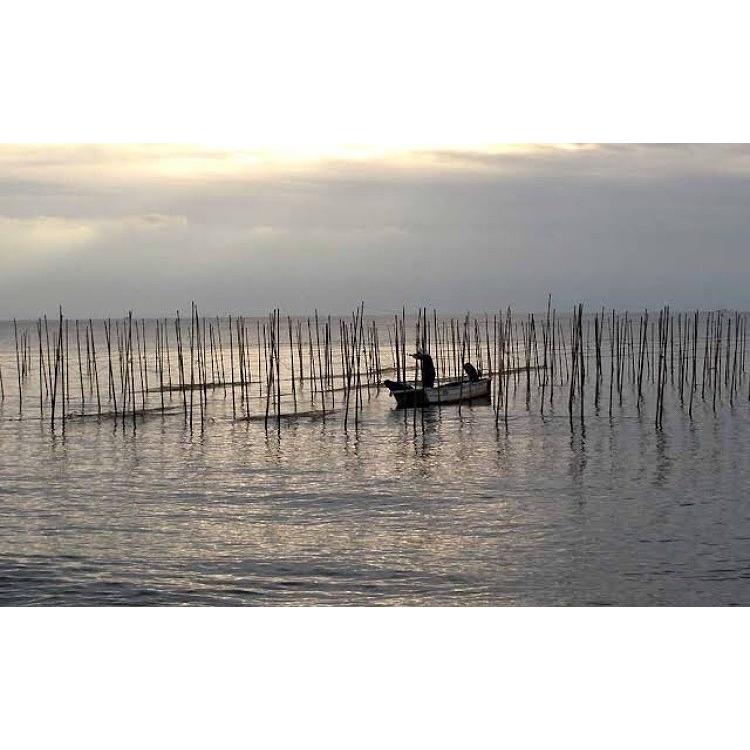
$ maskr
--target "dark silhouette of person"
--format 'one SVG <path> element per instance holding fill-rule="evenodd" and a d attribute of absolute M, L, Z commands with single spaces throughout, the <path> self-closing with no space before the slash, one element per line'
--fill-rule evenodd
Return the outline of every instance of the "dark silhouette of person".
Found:
<path fill-rule="evenodd" d="M 421 365 L 422 377 L 422 388 L 430 388 L 434 387 L 436 372 L 432 358 L 428 353 L 417 353 L 412 355 L 415 359 L 419 361 Z"/>
<path fill-rule="evenodd" d="M 463 370 L 467 375 L 470 382 L 475 382 L 479 381 L 480 375 L 476 368 L 469 362 L 465 362 L 463 365 Z"/>

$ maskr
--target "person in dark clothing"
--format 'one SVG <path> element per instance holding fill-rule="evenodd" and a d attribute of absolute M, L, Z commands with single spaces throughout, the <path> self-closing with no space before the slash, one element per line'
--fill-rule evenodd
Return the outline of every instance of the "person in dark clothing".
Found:
<path fill-rule="evenodd" d="M 463 370 L 467 375 L 470 382 L 475 382 L 479 381 L 480 375 L 476 368 L 469 362 L 465 362 L 463 365 Z"/>
<path fill-rule="evenodd" d="M 422 373 L 422 388 L 430 388 L 434 387 L 436 373 L 432 358 L 428 353 L 417 353 L 410 355 L 420 362 Z"/>

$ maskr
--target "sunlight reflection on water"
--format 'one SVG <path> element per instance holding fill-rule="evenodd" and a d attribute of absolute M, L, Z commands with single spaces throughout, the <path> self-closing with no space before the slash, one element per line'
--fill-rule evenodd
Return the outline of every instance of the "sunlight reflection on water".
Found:
<path fill-rule="evenodd" d="M 521 392 L 511 407 L 509 427 L 496 430 L 492 407 L 427 409 L 423 415 L 394 411 L 387 393 L 373 391 L 357 429 L 343 430 L 340 419 L 301 419 L 265 433 L 262 422 L 231 422 L 231 402 L 219 391 L 210 396 L 210 421 L 189 433 L 181 414 L 140 420 L 137 433 L 107 421 L 69 421 L 63 437 L 30 416 L 19 422 L 8 403 L 0 407 L 0 504 L 0 603 L 15 604 L 750 604 L 750 518 L 746 506 L 750 475 L 746 458 L 750 444 L 747 404 L 722 405 L 716 414 L 700 404 L 692 422 L 678 407 L 666 409 L 663 432 L 655 431 L 651 417 L 619 409 L 612 421 L 603 413 L 571 428 L 566 412 L 527 411 Z"/>

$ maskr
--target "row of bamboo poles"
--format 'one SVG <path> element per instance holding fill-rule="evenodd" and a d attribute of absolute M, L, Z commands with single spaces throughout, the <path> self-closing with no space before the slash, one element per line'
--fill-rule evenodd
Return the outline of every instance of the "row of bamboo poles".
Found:
<path fill-rule="evenodd" d="M 491 398 L 496 424 L 508 424 L 509 404 L 521 396 L 526 410 L 555 411 L 555 399 L 567 401 L 568 418 L 584 420 L 587 408 L 610 414 L 629 396 L 640 414 L 646 407 L 647 386 L 655 396 L 652 410 L 655 427 L 662 428 L 666 393 L 692 417 L 695 403 L 733 405 L 744 391 L 747 319 L 743 312 L 673 313 L 668 308 L 636 315 L 603 310 L 585 315 L 581 304 L 570 314 L 560 316 L 549 301 L 544 315 L 514 315 L 510 309 L 490 315 L 445 318 L 424 308 L 408 318 L 405 309 L 391 319 L 366 318 L 363 303 L 348 316 L 283 317 L 277 308 L 265 318 L 205 318 L 192 303 L 190 315 L 145 321 L 129 314 L 120 320 L 67 320 L 61 310 L 54 321 L 45 316 L 24 327 L 13 320 L 14 361 L 18 418 L 36 414 L 53 429 L 71 419 L 106 418 L 137 430 L 138 419 L 153 413 L 182 415 L 186 425 L 203 424 L 213 407 L 214 393 L 230 400 L 233 420 L 259 420 L 279 427 L 287 416 L 340 417 L 345 427 L 359 424 L 365 403 L 378 393 L 384 376 L 418 384 L 421 375 L 410 354 L 415 350 L 431 353 L 437 373 L 436 384 L 461 377 L 464 362 L 471 361 L 492 380 Z M 0 403 L 6 404 L 6 384 L 0 359 Z"/>

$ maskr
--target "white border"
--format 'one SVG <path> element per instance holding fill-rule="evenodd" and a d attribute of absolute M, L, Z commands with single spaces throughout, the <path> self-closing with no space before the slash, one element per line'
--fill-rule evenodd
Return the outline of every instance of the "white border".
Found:
<path fill-rule="evenodd" d="M 743 678 L 749 663 L 744 644 L 748 621 L 746 611 L 719 609 L 582 610 L 578 609 L 281 609 L 239 610 L 224 609 L 94 610 L 7 610 L 3 612 L 3 733 L 6 747 L 115 748 L 150 747 L 319 747 L 323 748 L 446 747 L 696 748 L 733 746 L 745 734 Z"/>
<path fill-rule="evenodd" d="M 175 142 L 321 151 L 346 144 L 394 148 L 467 147 L 506 142 L 657 141 L 741 141 L 747 138 L 746 56 L 747 4 L 633 1 L 621 4 L 590 1 L 514 3 L 467 0 L 460 3 L 386 0 L 353 3 L 342 0 L 251 2 L 151 2 L 107 3 L 73 0 L 64 3 L 30 0 L 4 7 L 0 67 L 2 72 L 0 140 L 7 142 Z"/>

